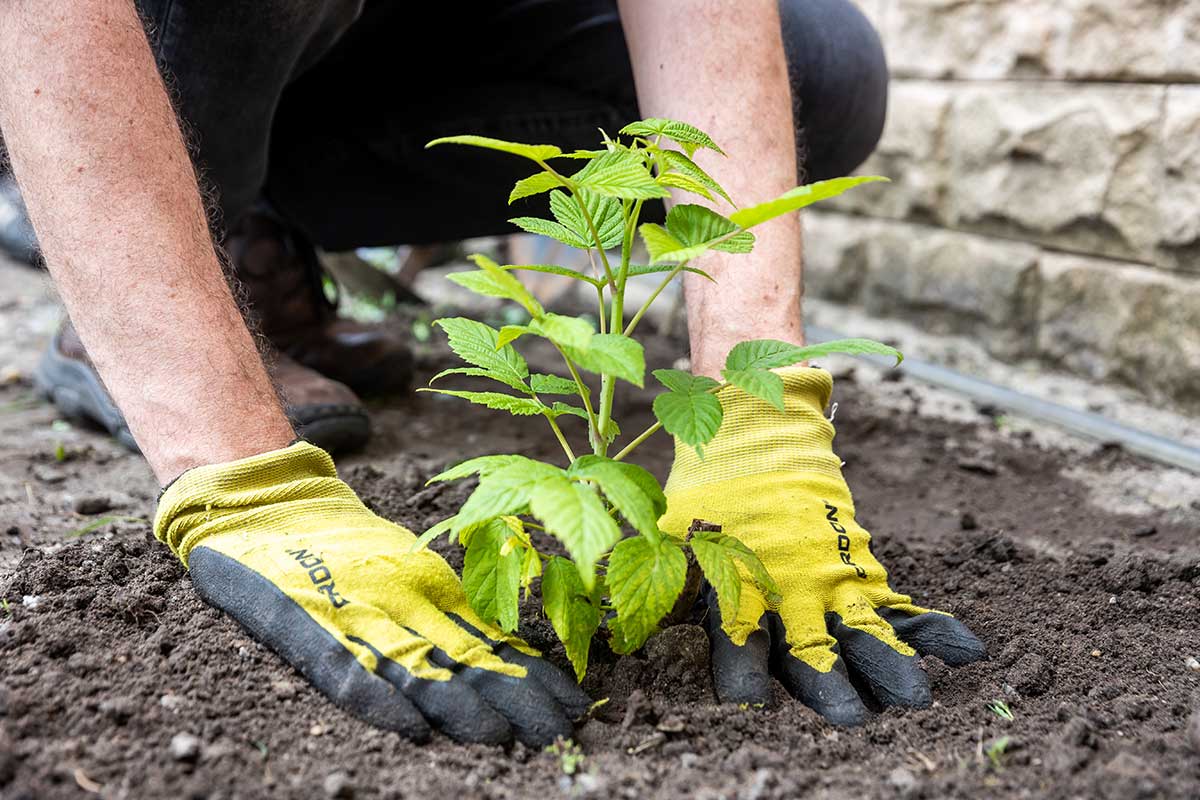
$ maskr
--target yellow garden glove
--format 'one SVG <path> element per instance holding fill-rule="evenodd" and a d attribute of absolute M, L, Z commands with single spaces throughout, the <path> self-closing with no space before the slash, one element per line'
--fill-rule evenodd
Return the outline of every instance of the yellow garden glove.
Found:
<path fill-rule="evenodd" d="M 932 701 L 927 679 L 917 655 L 933 655 L 954 666 L 983 658 L 984 645 L 955 617 L 919 607 L 889 587 L 887 572 L 870 551 L 870 535 L 856 523 L 853 503 L 832 445 L 835 430 L 824 414 L 833 387 L 830 373 L 814 368 L 777 369 L 785 384 L 784 411 L 731 385 L 718 393 L 725 419 L 715 439 L 705 446 L 702 461 L 690 447 L 677 442 L 675 462 L 665 489 L 669 507 L 660 525 L 664 531 L 683 536 L 695 518 L 716 524 L 754 550 L 779 586 L 781 601 L 770 609 L 761 591 L 745 575 L 736 619 L 722 621 L 712 591 L 706 592 L 715 686 L 721 701 L 757 704 L 770 700 L 769 674 L 777 676 L 791 694 L 837 724 L 859 724 L 868 712 L 850 677 L 863 686 L 867 700 L 883 705 L 927 706 Z"/>
<path fill-rule="evenodd" d="M 428 737 L 431 726 L 460 741 L 501 743 L 514 738 L 540 746 L 572 733 L 572 721 L 586 711 L 590 701 L 570 678 L 539 658 L 527 644 L 482 621 L 471 608 L 454 571 L 441 557 L 427 550 L 412 552 L 413 533 L 370 512 L 337 474 L 327 453 L 305 442 L 284 449 L 225 464 L 195 468 L 183 474 L 161 495 L 154 532 L 184 562 L 201 597 L 239 622 L 250 634 L 282 656 L 333 702 L 370 723 L 421 740 Z"/>

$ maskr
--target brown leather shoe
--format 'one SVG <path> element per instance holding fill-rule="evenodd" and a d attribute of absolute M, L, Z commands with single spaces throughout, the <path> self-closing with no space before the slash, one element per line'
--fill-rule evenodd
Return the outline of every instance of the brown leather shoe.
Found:
<path fill-rule="evenodd" d="M 268 363 L 268 370 L 279 388 L 288 417 L 299 436 L 331 452 L 361 448 L 370 436 L 369 419 L 363 405 L 349 388 L 297 363 L 283 354 Z M 129 449 L 137 451 L 138 447 L 122 415 L 102 383 L 72 325 L 65 321 L 37 366 L 34 379 L 39 392 L 50 400 L 68 417 L 84 419 L 98 424 Z"/>
<path fill-rule="evenodd" d="M 404 342 L 388 329 L 337 317 L 335 304 L 325 296 L 322 270 L 314 248 L 307 239 L 261 203 L 238 220 L 224 242 L 237 276 L 245 287 L 251 307 L 258 318 L 263 333 L 280 352 L 334 380 L 340 381 L 362 395 L 389 394 L 405 391 L 411 381 L 413 358 Z"/>

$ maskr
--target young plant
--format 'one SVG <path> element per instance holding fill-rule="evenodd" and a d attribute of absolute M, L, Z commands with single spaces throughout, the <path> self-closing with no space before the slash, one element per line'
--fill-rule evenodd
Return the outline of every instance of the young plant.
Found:
<path fill-rule="evenodd" d="M 667 504 L 657 480 L 628 457 L 661 428 L 701 454 L 723 423 L 717 391 L 730 383 L 783 409 L 784 385 L 772 370 L 836 352 L 899 355 L 894 349 L 869 340 L 851 339 L 804 347 L 769 339 L 741 342 L 729 353 L 721 381 L 671 368 L 652 373 L 665 390 L 652 403 L 657 422 L 635 435 L 624 437 L 612 411 L 619 381 L 643 387 L 646 371 L 642 344 L 633 336 L 650 306 L 673 278 L 685 271 L 712 278 L 690 264 L 708 252 L 749 253 L 754 245 L 753 227 L 879 177 L 845 177 L 797 187 L 774 199 L 725 216 L 704 205 L 679 203 L 671 207 L 664 224 L 638 223 L 645 203 L 667 198 L 671 189 L 733 203 L 726 191 L 692 159 L 699 148 L 724 153 L 707 134 L 683 122 L 648 118 L 621 129 L 624 140 L 604 135 L 601 149 L 564 153 L 556 146 L 521 144 L 468 135 L 437 139 L 428 145 L 461 144 L 505 152 L 532 161 L 538 171 L 516 183 L 508 202 L 548 192 L 552 219 L 516 217 L 513 225 L 587 252 L 591 274 L 555 265 L 499 265 L 482 254 L 471 257 L 478 269 L 448 276 L 471 292 L 516 302 L 528 315 L 528 322 L 495 328 L 468 318 L 437 319 L 453 351 L 468 365 L 440 372 L 430 384 L 452 375 L 484 379 L 498 385 L 482 391 L 427 389 L 519 416 L 542 417 L 562 448 L 565 466 L 514 455 L 490 455 L 468 460 L 434 477 L 431 482 L 479 476 L 479 484 L 457 513 L 424 533 L 420 545 L 445 532 L 466 547 L 463 583 L 474 610 L 506 631 L 517 630 L 519 594 L 540 576 L 543 607 L 581 680 L 586 671 L 590 641 L 603 624 L 615 652 L 632 653 L 655 631 L 685 589 L 689 547 L 729 618 L 736 613 L 744 578 L 773 596 L 778 589 L 753 551 L 712 525 L 695 525 L 685 541 L 662 533 L 657 526 Z M 547 311 L 512 272 L 517 269 L 549 273 L 582 282 L 594 290 L 598 323 Z M 533 373 L 514 343 L 527 335 L 547 339 L 562 357 L 563 374 Z M 630 316 L 625 305 L 628 279 L 649 273 L 663 276 L 656 290 Z M 559 425 L 570 417 L 585 421 L 591 453 L 576 454 Z M 571 558 L 539 553 L 528 531 L 545 531 L 560 542 Z M 649 264 L 631 263 L 639 234 L 649 256 Z M 622 521 L 635 535 L 623 536 Z"/>

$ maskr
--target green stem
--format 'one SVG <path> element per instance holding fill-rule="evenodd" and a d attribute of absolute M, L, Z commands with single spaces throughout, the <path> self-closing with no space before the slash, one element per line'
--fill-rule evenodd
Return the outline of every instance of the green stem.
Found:
<path fill-rule="evenodd" d="M 612 301 L 610 327 L 614 332 L 620 330 L 623 323 L 624 299 L 634 235 L 643 204 L 642 200 L 636 200 L 625 217 L 625 229 L 622 245 L 621 262 Z M 608 445 L 607 430 L 610 421 L 615 390 L 615 376 L 602 374 L 599 420 L 599 431 L 602 451 L 598 455 L 606 455 Z"/>
<path fill-rule="evenodd" d="M 599 439 L 597 433 L 599 429 L 597 419 L 589 398 L 589 393 L 586 386 L 583 382 L 576 367 L 560 346 L 552 342 L 562 357 L 570 373 L 576 384 L 577 390 L 588 415 L 589 429 L 589 437 L 592 441 L 593 451 L 599 454 L 597 443 Z"/>
<path fill-rule="evenodd" d="M 566 439 L 557 423 L 551 416 L 544 415 L 569 460 L 569 463 L 573 463 L 577 458 Z"/>
<path fill-rule="evenodd" d="M 595 287 L 597 291 L 598 311 L 598 316 L 600 333 L 607 333 L 607 324 L 605 314 L 605 309 L 603 289 L 603 285 L 599 285 Z"/>
<path fill-rule="evenodd" d="M 641 434 L 633 440 L 613 457 L 613 461 L 620 461 L 626 457 L 629 453 L 660 429 L 662 426 L 662 422 L 656 422 Z"/>
<path fill-rule="evenodd" d="M 688 262 L 684 261 L 679 264 L 670 272 L 639 309 L 623 332 L 624 335 L 630 336 L 651 305 L 657 298 L 660 294 L 683 269 Z"/>

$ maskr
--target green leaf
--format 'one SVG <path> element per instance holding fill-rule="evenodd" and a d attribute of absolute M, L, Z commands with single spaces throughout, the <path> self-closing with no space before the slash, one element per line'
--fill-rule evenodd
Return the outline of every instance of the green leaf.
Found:
<path fill-rule="evenodd" d="M 591 641 L 601 621 L 600 609 L 593 603 L 574 565 L 566 559 L 553 556 L 545 566 L 542 584 L 543 607 L 556 633 L 564 644 L 578 680 L 582 681 L 586 671 Z"/>
<path fill-rule="evenodd" d="M 429 383 L 431 384 L 444 377 L 452 375 L 462 375 L 466 376 L 490 378 L 495 380 L 499 380 L 492 371 L 476 367 L 462 367 L 460 368 L 453 368 L 444 370 L 431 378 Z"/>
<path fill-rule="evenodd" d="M 779 409 L 784 411 L 784 386 L 782 378 L 769 370 L 757 369 L 729 370 L 722 370 L 722 375 L 726 381 L 752 395 L 765 400 Z"/>
<path fill-rule="evenodd" d="M 627 125 L 619 131 L 623 134 L 648 138 L 660 135 L 679 143 L 689 157 L 698 149 L 707 148 L 724 155 L 723 151 L 718 147 L 708 134 L 687 123 L 661 118 L 649 118 Z"/>
<path fill-rule="evenodd" d="M 741 578 L 735 562 L 740 563 L 753 580 L 764 592 L 769 606 L 776 607 L 780 600 L 780 589 L 755 553 L 737 538 L 718 531 L 698 531 L 689 540 L 702 571 L 717 590 L 723 619 L 727 621 L 735 618 L 740 600 Z M 727 576 L 731 570 L 737 577 L 736 585 L 732 585 Z"/>
<path fill-rule="evenodd" d="M 737 617 L 741 595 L 741 576 L 738 570 L 737 563 L 728 549 L 721 544 L 719 540 L 704 537 L 697 533 L 688 541 L 704 576 L 716 591 L 723 625 L 730 626 Z"/>
<path fill-rule="evenodd" d="M 595 481 L 609 501 L 635 529 L 651 538 L 659 535 L 657 521 L 666 508 L 666 500 L 655 478 L 646 470 L 638 466 L 594 455 L 586 455 L 576 460 L 568 470 L 568 475 L 574 478 Z"/>
<path fill-rule="evenodd" d="M 464 558 L 462 577 L 463 588 L 473 609 L 484 621 L 498 623 L 502 630 L 509 632 L 515 631 L 518 624 L 518 610 L 523 548 L 515 548 L 502 555 L 500 550 L 513 532 L 503 520 L 496 519 L 475 530 L 469 538 Z"/>
<path fill-rule="evenodd" d="M 800 346 L 778 340 L 766 339 L 755 339 L 741 342 L 734 346 L 728 354 L 725 367 L 730 371 L 740 371 L 758 369 L 769 369 L 793 365 L 803 359 L 798 355 L 802 349 Z"/>
<path fill-rule="evenodd" d="M 518 279 L 503 269 L 491 259 L 481 254 L 475 254 L 469 257 L 494 283 L 495 287 L 503 293 L 498 296 L 510 299 L 518 303 L 532 316 L 536 318 L 541 316 L 544 312 L 542 306 L 525 288 Z"/>
<path fill-rule="evenodd" d="M 537 394 L 558 395 L 575 395 L 578 391 L 578 386 L 574 380 L 555 375 L 535 373 L 530 376 L 530 389 Z"/>
<path fill-rule="evenodd" d="M 622 540 L 614 549 L 609 559 L 606 579 L 610 599 L 616 611 L 616 620 L 619 636 L 614 640 L 619 652 L 626 653 L 638 649 L 657 628 L 659 622 L 670 610 L 683 588 L 687 569 L 686 556 L 671 537 L 663 536 L 654 541 L 642 536 Z"/>
<path fill-rule="evenodd" d="M 722 186 L 706 172 L 696 164 L 686 154 L 672 150 L 662 150 L 660 154 L 666 167 L 670 170 L 677 172 L 690 178 L 713 192 L 718 194 L 732 205 L 736 205 Z"/>
<path fill-rule="evenodd" d="M 653 223 L 642 224 L 639 229 L 653 262 L 670 262 L 679 263 L 693 259 L 711 250 L 717 250 L 734 253 L 746 253 L 752 250 L 754 242 L 753 234 L 742 231 L 723 241 L 718 241 L 721 237 L 739 230 L 730 220 L 707 208 L 692 204 L 681 204 L 673 207 L 668 214 L 665 228 Z"/>
<path fill-rule="evenodd" d="M 487 325 L 473 320 L 462 317 L 437 319 L 433 324 L 439 326 L 448 334 L 450 348 L 462 359 L 472 365 L 486 369 L 493 374 L 489 376 L 521 391 L 528 391 L 524 381 L 529 375 L 527 363 L 510 345 L 497 346 L 499 332 Z"/>
<path fill-rule="evenodd" d="M 572 179 L 577 185 L 598 194 L 624 199 L 643 200 L 668 197 L 670 193 L 655 181 L 642 158 L 638 155 L 627 150 L 612 150 L 588 162 Z"/>
<path fill-rule="evenodd" d="M 509 142 L 492 138 L 474 135 L 459 135 L 435 139 L 426 144 L 426 148 L 444 144 L 456 144 L 465 145 L 500 151 L 524 157 L 536 161 L 541 161 L 558 156 L 562 153 L 561 149 L 552 145 L 534 145 Z"/>
<path fill-rule="evenodd" d="M 517 182 L 512 190 L 507 202 L 511 204 L 519 199 L 540 194 L 562 185 L 558 177 L 548 172 L 539 172 Z"/>
<path fill-rule="evenodd" d="M 565 414 L 578 417 L 585 420 L 591 421 L 585 409 L 562 402 L 554 402 L 551 407 L 552 414 L 557 417 Z"/>
<path fill-rule="evenodd" d="M 581 280 L 597 287 L 603 286 L 605 282 L 563 266 L 539 264 L 535 265 L 505 265 L 501 269 L 510 270 L 526 270 L 562 276 L 577 280 Z"/>
<path fill-rule="evenodd" d="M 532 234 L 549 237 L 569 246 L 577 248 L 586 249 L 590 246 L 588 242 L 583 240 L 573 232 L 557 222 L 534 217 L 519 217 L 507 220 L 511 223 Z"/>
<path fill-rule="evenodd" d="M 579 366 L 592 372 L 612 374 L 641 388 L 644 384 L 645 363 L 643 346 L 635 340 L 621 334 L 593 334 L 586 347 L 564 347 L 564 352 Z"/>
<path fill-rule="evenodd" d="M 693 178 L 679 173 L 670 172 L 657 175 L 656 180 L 660 185 L 683 190 L 701 196 L 711 201 L 715 199 L 709 189 Z"/>
<path fill-rule="evenodd" d="M 895 358 L 896 366 L 903 361 L 903 354 L 895 348 L 874 340 L 859 338 L 848 338 L 811 345 L 807 345 L 799 349 L 799 361 L 809 360 L 826 356 L 831 354 L 866 355 L 880 355 Z"/>
<path fill-rule="evenodd" d="M 530 327 L 523 325 L 505 325 L 498 331 L 496 348 L 500 349 L 524 335 L 531 332 Z"/>
<path fill-rule="evenodd" d="M 701 452 L 700 447 L 711 440 L 716 434 L 723 418 L 723 413 L 719 400 L 709 391 L 719 385 L 715 380 L 702 376 L 694 376 L 679 370 L 656 370 L 653 375 L 671 391 L 660 394 L 654 399 L 652 407 L 655 415 L 669 433 Z"/>
<path fill-rule="evenodd" d="M 626 276 L 632 276 L 663 273 L 672 271 L 676 265 L 672 264 L 660 264 L 656 265 L 630 265 Z M 715 283 L 715 279 L 706 272 L 700 269 L 688 266 L 684 266 L 682 271 L 699 275 Z"/>
<path fill-rule="evenodd" d="M 590 487 L 570 480 L 560 471 L 557 475 L 549 476 L 537 482 L 533 488 L 529 500 L 530 513 L 542 522 L 548 532 L 561 541 L 575 562 L 584 585 L 590 589 L 594 582 L 596 561 L 620 539 L 620 531 L 615 521 L 610 517 L 596 492 Z"/>
<path fill-rule="evenodd" d="M 417 552 L 424 548 L 441 534 L 450 532 L 454 526 L 456 517 L 452 516 L 444 519 L 432 526 L 420 535 L 414 542 L 410 548 L 409 552 Z"/>
<path fill-rule="evenodd" d="M 619 200 L 580 188 L 579 194 L 595 226 L 603 249 L 614 248 L 622 242 L 624 231 L 624 217 L 622 205 Z M 580 241 L 595 246 L 591 230 L 576 200 L 564 191 L 555 191 L 550 194 L 550 208 L 558 222 L 577 236 Z"/>
<path fill-rule="evenodd" d="M 594 328 L 590 322 L 585 319 L 552 313 L 548 313 L 529 324 L 530 331 L 543 336 L 563 348 L 588 348 L 595 334 Z"/>
<path fill-rule="evenodd" d="M 679 204 L 672 207 L 666 218 L 666 227 L 671 235 L 688 247 L 703 246 L 720 251 L 732 253 L 748 253 L 752 250 L 754 242 L 753 234 L 743 231 L 722 242 L 715 242 L 721 237 L 739 230 L 738 226 L 729 219 L 706 207 L 693 204 Z"/>
<path fill-rule="evenodd" d="M 457 531 L 504 515 L 519 515 L 527 511 L 533 491 L 540 482 L 556 478 L 566 480 L 565 471 L 553 465 L 528 459 L 524 459 L 493 470 L 481 476 L 479 484 L 456 515 L 453 529 Z"/>
<path fill-rule="evenodd" d="M 548 408 L 543 404 L 531 398 L 523 398 L 497 392 L 484 392 L 436 389 L 432 388 L 419 388 L 418 392 L 430 392 L 465 399 L 474 404 L 479 404 L 491 409 L 506 411 L 515 416 L 530 416 L 544 413 Z"/>
<path fill-rule="evenodd" d="M 842 177 L 796 187 L 775 199 L 737 211 L 729 216 L 732 221 L 743 228 L 750 228 L 769 220 L 812 204 L 838 195 L 854 187 L 865 183 L 887 181 L 889 179 L 879 176 L 857 176 L 855 177 Z"/>
<path fill-rule="evenodd" d="M 485 476 L 502 468 L 521 463 L 540 463 L 523 456 L 503 454 L 497 455 L 481 456 L 464 461 L 434 476 L 427 481 L 426 486 L 433 483 L 460 479 L 477 474 L 481 476 Z"/>

